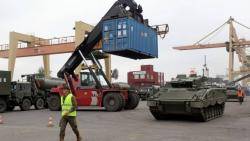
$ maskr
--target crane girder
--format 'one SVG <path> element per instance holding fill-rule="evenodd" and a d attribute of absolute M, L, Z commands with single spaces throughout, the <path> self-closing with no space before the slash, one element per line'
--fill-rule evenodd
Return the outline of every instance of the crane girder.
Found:
<path fill-rule="evenodd" d="M 228 43 L 214 43 L 210 44 L 205 44 L 189 45 L 183 46 L 173 47 L 173 49 L 180 50 L 187 50 L 202 49 L 217 48 L 221 48 L 229 46 L 226 44 Z M 250 41 L 242 41 L 238 40 L 240 41 L 238 42 L 233 43 L 234 48 L 235 47 L 239 46 L 250 47 Z"/>
<path fill-rule="evenodd" d="M 180 50 L 188 50 L 201 49 L 216 48 L 220 48 L 228 46 L 225 44 L 227 43 L 217 43 L 213 44 L 204 44 L 190 45 L 183 46 L 173 47 L 173 49 Z"/>

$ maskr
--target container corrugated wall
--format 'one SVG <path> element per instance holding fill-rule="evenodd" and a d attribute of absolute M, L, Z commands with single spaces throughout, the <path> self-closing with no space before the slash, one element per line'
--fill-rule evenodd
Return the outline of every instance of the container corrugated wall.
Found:
<path fill-rule="evenodd" d="M 150 86 L 155 85 L 160 86 L 164 86 L 164 73 L 160 72 L 155 72 L 153 69 L 153 65 L 141 65 L 141 69 L 137 71 L 132 71 L 127 73 L 127 80 L 129 85 L 134 86 Z"/>
<path fill-rule="evenodd" d="M 158 56 L 158 44 L 157 35 L 156 31 L 130 18 L 121 18 L 117 19 L 109 20 L 103 22 L 103 45 L 102 47 L 103 51 L 112 54 L 125 57 L 134 59 L 138 59 L 157 58 Z"/>

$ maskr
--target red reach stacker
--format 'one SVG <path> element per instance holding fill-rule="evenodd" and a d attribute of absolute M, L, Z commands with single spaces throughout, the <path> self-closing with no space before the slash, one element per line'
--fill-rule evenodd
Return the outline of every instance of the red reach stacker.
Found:
<path fill-rule="evenodd" d="M 96 106 L 103 107 L 108 111 L 114 112 L 124 109 L 132 109 L 136 108 L 139 102 L 139 98 L 137 94 L 128 87 L 117 84 L 111 84 L 104 73 L 98 59 L 96 59 L 93 53 L 95 51 L 94 46 L 102 41 L 102 46 L 105 46 L 108 53 L 118 55 L 129 58 L 138 59 L 154 58 L 146 48 L 143 54 L 144 48 L 141 46 L 148 45 L 156 45 L 153 47 L 157 47 L 157 39 L 158 27 L 153 28 L 148 25 L 148 20 L 143 19 L 142 12 L 143 11 L 141 6 L 136 4 L 133 0 L 118 0 L 113 5 L 80 45 L 76 49 L 58 73 L 58 77 L 65 79 L 66 83 L 69 85 L 72 92 L 76 97 L 78 106 Z M 56 88 L 53 88 L 48 98 L 48 105 L 51 110 L 60 110 L 60 87 Z M 75 75 L 74 71 L 82 62 L 86 66 L 88 71 L 81 72 L 79 77 Z M 144 42 L 142 44 L 128 44 L 132 42 L 128 37 L 133 35 L 133 42 L 138 41 Z M 94 70 L 86 59 L 90 60 L 96 67 Z M 141 50 L 130 49 L 134 47 L 140 48 Z M 153 50 L 155 54 L 159 55 L 157 50 Z M 104 80 L 105 84 L 104 84 L 99 80 Z M 146 42 L 152 40 L 153 38 L 154 40 L 150 42 Z M 104 26 L 104 21 L 107 24 Z M 120 49 L 116 48 L 120 47 Z"/>

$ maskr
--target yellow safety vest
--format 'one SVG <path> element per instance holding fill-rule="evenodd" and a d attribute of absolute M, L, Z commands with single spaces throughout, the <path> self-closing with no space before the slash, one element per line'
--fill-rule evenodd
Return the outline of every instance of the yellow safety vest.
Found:
<path fill-rule="evenodd" d="M 73 97 L 72 93 L 71 93 L 67 95 L 64 101 L 63 100 L 63 96 L 61 96 L 61 104 L 62 110 L 61 114 L 62 116 L 66 113 L 65 112 L 71 111 L 70 110 L 72 107 L 73 106 L 72 101 L 72 97 Z M 68 116 L 74 116 L 75 117 L 77 113 L 76 114 L 76 110 L 68 114 Z"/>

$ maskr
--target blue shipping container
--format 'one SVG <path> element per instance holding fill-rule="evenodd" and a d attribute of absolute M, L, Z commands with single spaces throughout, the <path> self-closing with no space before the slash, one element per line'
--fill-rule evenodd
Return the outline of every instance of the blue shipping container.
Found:
<path fill-rule="evenodd" d="M 103 22 L 103 33 L 102 31 L 103 38 L 102 47 L 103 51 L 112 54 L 125 57 L 127 58 L 138 59 L 157 58 L 158 56 L 158 44 L 157 35 L 156 31 L 149 27 L 144 25 L 144 24 L 138 22 L 131 18 L 121 18 L 117 19 L 109 20 Z"/>

